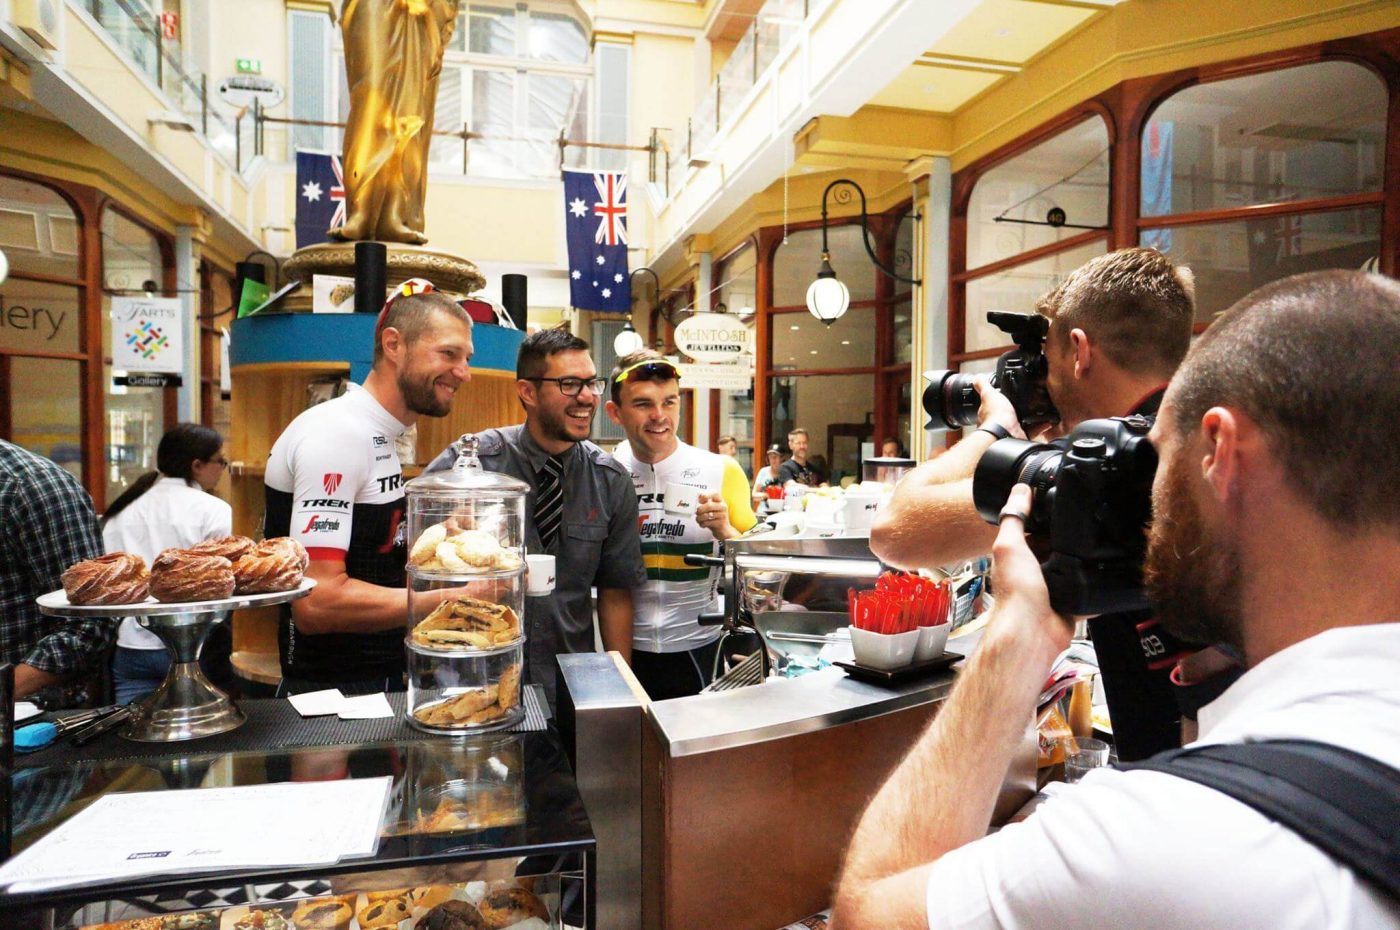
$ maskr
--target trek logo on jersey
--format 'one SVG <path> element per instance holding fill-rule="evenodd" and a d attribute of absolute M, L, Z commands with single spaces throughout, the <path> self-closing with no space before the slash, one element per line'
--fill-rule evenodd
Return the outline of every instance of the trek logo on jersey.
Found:
<path fill-rule="evenodd" d="M 379 492 L 384 493 L 395 490 L 401 487 L 403 479 L 401 473 L 378 478 Z"/>
<path fill-rule="evenodd" d="M 341 524 L 340 520 L 313 514 L 308 523 L 301 532 L 303 534 L 336 532 L 340 530 Z"/>
<path fill-rule="evenodd" d="M 327 495 L 334 495 L 344 476 L 339 473 L 327 473 L 323 475 L 323 486 Z"/>
<path fill-rule="evenodd" d="M 324 498 L 322 499 L 309 499 L 300 501 L 300 507 L 308 509 L 334 509 L 351 510 L 351 502 L 333 498 Z"/>

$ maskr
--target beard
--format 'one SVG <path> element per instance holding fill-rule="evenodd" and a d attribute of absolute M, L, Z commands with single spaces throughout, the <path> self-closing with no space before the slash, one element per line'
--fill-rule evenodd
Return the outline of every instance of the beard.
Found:
<path fill-rule="evenodd" d="M 568 409 L 586 409 L 581 407 L 567 408 L 560 410 L 547 410 L 542 406 L 537 409 L 536 419 L 541 433 L 547 438 L 558 442 L 573 443 L 591 438 L 592 420 L 578 421 L 568 416 Z"/>
<path fill-rule="evenodd" d="M 437 398 L 435 387 L 436 376 L 419 376 L 408 370 L 403 370 L 398 374 L 397 385 L 409 410 L 417 414 L 440 418 L 449 414 L 451 407 L 451 399 L 444 403 Z"/>
<path fill-rule="evenodd" d="M 1186 641 L 1206 645 L 1224 642 L 1243 652 L 1240 577 L 1240 557 L 1237 544 L 1207 529 L 1181 463 L 1184 457 L 1180 457 L 1165 465 L 1167 471 L 1161 494 L 1154 494 L 1154 512 L 1144 567 L 1144 583 L 1148 597 L 1157 611 L 1157 618 L 1171 635 Z"/>

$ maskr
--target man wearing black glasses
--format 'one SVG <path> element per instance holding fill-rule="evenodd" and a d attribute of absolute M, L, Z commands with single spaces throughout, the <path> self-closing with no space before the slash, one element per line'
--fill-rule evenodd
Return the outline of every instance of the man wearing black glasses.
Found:
<path fill-rule="evenodd" d="M 641 557 L 637 504 L 629 472 L 611 456 L 588 440 L 606 382 L 599 378 L 586 341 L 561 328 L 541 331 L 524 339 L 517 360 L 517 392 L 527 417 L 524 424 L 477 433 L 479 459 L 487 470 L 509 474 L 530 484 L 532 490 L 526 505 L 526 542 L 529 552 L 556 555 L 556 587 L 553 595 L 526 599 L 527 681 L 543 686 L 553 706 L 557 654 L 594 651 L 592 588 L 597 588 L 598 625 L 604 649 L 619 652 L 630 664 L 633 621 L 633 590 L 647 581 Z M 458 454 L 451 446 L 428 466 L 427 472 L 450 468 Z"/>

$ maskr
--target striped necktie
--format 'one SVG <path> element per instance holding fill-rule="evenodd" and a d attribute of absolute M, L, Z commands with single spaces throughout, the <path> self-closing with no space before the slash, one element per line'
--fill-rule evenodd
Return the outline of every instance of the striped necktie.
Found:
<path fill-rule="evenodd" d="M 558 459 L 552 456 L 547 458 L 537 474 L 537 494 L 534 510 L 535 523 L 543 550 L 553 552 L 562 517 L 562 488 L 560 480 L 564 464 Z"/>

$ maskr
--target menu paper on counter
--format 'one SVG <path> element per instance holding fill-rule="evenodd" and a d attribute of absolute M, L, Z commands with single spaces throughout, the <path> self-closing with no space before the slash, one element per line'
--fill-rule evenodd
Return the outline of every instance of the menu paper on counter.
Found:
<path fill-rule="evenodd" d="M 114 794 L 103 797 L 0 867 L 0 883 L 9 893 L 23 893 L 180 873 L 330 864 L 375 853 L 393 779 L 384 778 Z"/>

